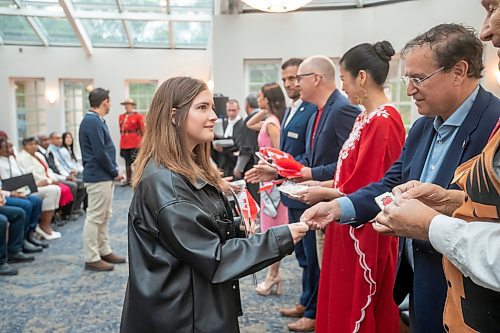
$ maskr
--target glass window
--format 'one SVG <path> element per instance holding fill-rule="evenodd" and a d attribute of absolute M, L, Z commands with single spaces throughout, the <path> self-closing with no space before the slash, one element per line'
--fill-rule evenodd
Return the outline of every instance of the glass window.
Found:
<path fill-rule="evenodd" d="M 149 110 L 149 107 L 152 100 L 156 91 L 158 85 L 158 81 L 145 81 L 137 82 L 129 81 L 128 86 L 129 97 L 135 101 L 136 105 L 136 111 L 146 115 Z"/>
<path fill-rule="evenodd" d="M 152 12 L 160 12 L 167 13 L 167 0 L 121 0 L 125 10 L 129 11 Z"/>
<path fill-rule="evenodd" d="M 120 20 L 96 19 L 81 19 L 82 23 L 84 26 L 92 42 L 93 46 L 101 46 L 105 47 L 114 46 L 128 46 L 128 41 L 125 32 L 123 22 Z"/>
<path fill-rule="evenodd" d="M 73 133 L 75 151 L 79 151 L 79 142 L 78 138 L 79 126 L 84 115 L 90 108 L 88 97 L 89 92 L 93 89 L 92 80 L 62 80 L 63 95 L 64 103 L 65 123 L 66 131 Z"/>
<path fill-rule="evenodd" d="M 35 136 L 41 133 L 45 133 L 46 129 L 45 109 L 46 105 L 45 100 L 45 85 L 43 79 L 15 79 L 14 82 L 15 88 L 17 124 L 19 143 L 20 144 L 22 139 L 32 136 Z"/>
<path fill-rule="evenodd" d="M 35 18 L 45 31 L 49 44 L 54 45 L 80 45 L 79 41 L 73 30 L 71 26 L 67 20 L 63 18 L 58 18 L 38 17 L 40 18 Z"/>
<path fill-rule="evenodd" d="M 128 21 L 133 41 L 133 45 L 139 47 L 159 47 L 168 48 L 170 47 L 169 40 L 168 22 L 164 21 Z"/>
<path fill-rule="evenodd" d="M 281 83 L 281 60 L 245 60 L 245 69 L 246 87 L 245 96 L 249 94 L 258 94 L 261 88 L 264 84 L 272 82 Z"/>
<path fill-rule="evenodd" d="M 176 14 L 213 14 L 213 0 L 170 0 L 170 7 L 171 13 Z"/>
<path fill-rule="evenodd" d="M 33 29 L 30 25 L 25 17 L 18 16 L 0 15 L 0 34 L 3 39 L 5 44 L 29 44 L 40 45 L 42 44 L 39 38 Z"/>
<path fill-rule="evenodd" d="M 406 85 L 402 82 L 401 77 L 404 72 L 404 62 L 399 56 L 394 56 L 390 63 L 390 67 L 386 83 L 387 94 L 392 102 L 397 108 L 401 114 L 406 130 L 408 131 L 413 123 L 419 116 L 419 115 L 412 101 L 411 97 L 407 96 L 406 91 Z"/>
<path fill-rule="evenodd" d="M 210 22 L 173 22 L 174 46 L 176 48 L 207 48 L 207 45 L 210 32 Z"/>
<path fill-rule="evenodd" d="M 87 10 L 92 11 L 101 10 L 111 12 L 118 12 L 117 0 L 71 0 L 75 8 L 81 10 Z"/>

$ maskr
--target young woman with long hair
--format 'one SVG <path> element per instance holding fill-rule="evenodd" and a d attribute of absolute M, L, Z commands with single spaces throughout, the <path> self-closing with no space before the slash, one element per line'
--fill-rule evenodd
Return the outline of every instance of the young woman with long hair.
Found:
<path fill-rule="evenodd" d="M 121 332 L 239 332 L 237 316 L 241 315 L 238 278 L 255 272 L 279 260 L 293 251 L 293 247 L 305 234 L 308 228 L 304 223 L 294 226 L 280 226 L 248 238 L 238 238 L 241 233 L 222 190 L 224 186 L 220 175 L 210 161 L 210 144 L 214 137 L 213 129 L 216 118 L 213 97 L 204 82 L 189 77 L 176 77 L 168 80 L 159 87 L 153 99 L 146 120 L 146 131 L 136 160 L 132 185 L 135 191 L 129 211 L 129 277 L 121 323 Z"/>

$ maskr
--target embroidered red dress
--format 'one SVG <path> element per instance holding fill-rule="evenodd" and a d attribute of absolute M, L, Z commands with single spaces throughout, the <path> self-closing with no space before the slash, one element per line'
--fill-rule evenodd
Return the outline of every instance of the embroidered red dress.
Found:
<path fill-rule="evenodd" d="M 398 251 L 398 238 L 381 235 L 374 231 L 370 223 L 357 228 L 331 222 L 326 229 L 320 283 L 317 303 L 316 332 L 350 333 L 354 332 L 379 333 L 399 332 L 399 312 L 392 298 Z M 339 156 L 334 182 L 334 187 L 344 194 L 350 194 L 372 182 L 380 180 L 384 174 L 400 155 L 405 138 L 405 129 L 400 115 L 394 106 L 385 104 L 367 115 L 364 111 L 357 118 L 350 136 L 345 142 Z"/>

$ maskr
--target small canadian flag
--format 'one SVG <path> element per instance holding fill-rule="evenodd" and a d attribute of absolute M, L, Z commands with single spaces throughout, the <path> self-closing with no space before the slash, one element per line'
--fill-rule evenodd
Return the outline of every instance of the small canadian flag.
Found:
<path fill-rule="evenodd" d="M 257 220 L 259 211 L 259 207 L 254 199 L 251 195 L 247 188 L 243 191 L 242 191 L 238 197 L 238 200 L 240 204 L 242 210 L 242 214 L 247 221 L 250 220 L 254 221 Z"/>

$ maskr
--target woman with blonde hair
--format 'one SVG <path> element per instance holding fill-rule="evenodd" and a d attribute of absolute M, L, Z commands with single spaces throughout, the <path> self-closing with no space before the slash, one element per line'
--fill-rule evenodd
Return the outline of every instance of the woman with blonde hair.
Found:
<path fill-rule="evenodd" d="M 168 80 L 159 87 L 153 99 L 146 121 L 146 131 L 134 166 L 133 187 L 135 191 L 129 212 L 129 277 L 121 323 L 121 332 L 239 332 L 237 317 L 242 314 L 239 293 L 238 278 L 251 274 L 279 260 L 293 251 L 293 245 L 303 237 L 309 228 L 304 224 L 276 227 L 263 234 L 257 234 L 249 238 L 238 238 L 241 234 L 222 191 L 225 186 L 218 172 L 210 163 L 210 144 L 214 137 L 213 129 L 216 118 L 213 97 L 204 82 L 188 77 L 176 77 Z"/>

